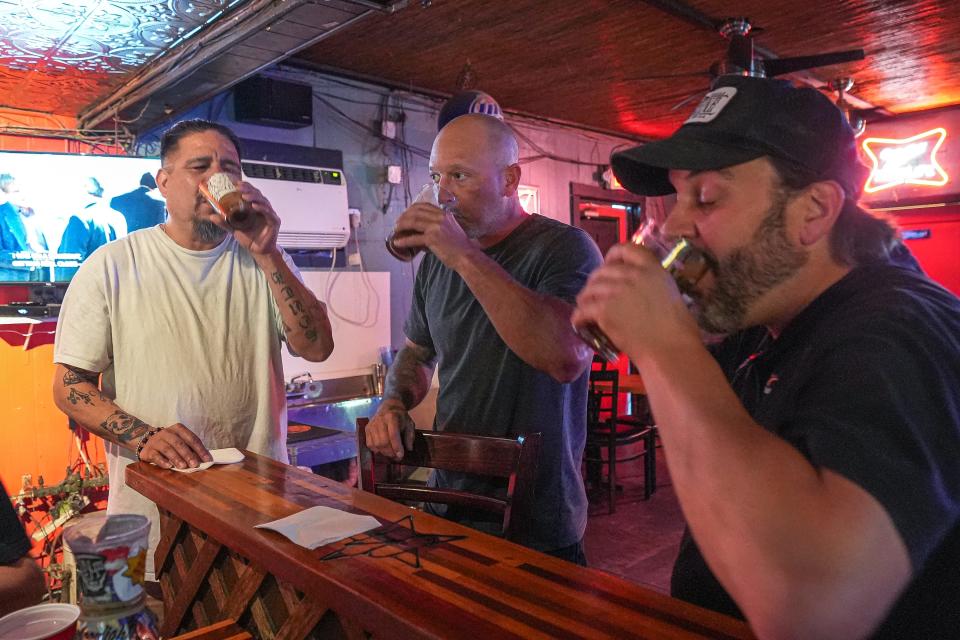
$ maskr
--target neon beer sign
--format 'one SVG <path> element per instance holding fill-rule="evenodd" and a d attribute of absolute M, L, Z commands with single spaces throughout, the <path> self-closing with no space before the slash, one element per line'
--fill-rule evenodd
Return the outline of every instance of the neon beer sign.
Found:
<path fill-rule="evenodd" d="M 945 185 L 949 180 L 948 176 L 937 160 L 936 155 L 947 135 L 945 128 L 936 128 L 905 139 L 871 138 L 865 139 L 862 144 L 863 150 L 872 163 L 872 170 L 863 190 L 867 193 L 872 193 L 901 185 L 914 185 L 936 187 Z"/>

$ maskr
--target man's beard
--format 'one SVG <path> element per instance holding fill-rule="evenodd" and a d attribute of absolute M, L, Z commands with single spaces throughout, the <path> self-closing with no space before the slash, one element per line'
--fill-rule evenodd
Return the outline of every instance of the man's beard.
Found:
<path fill-rule="evenodd" d="M 702 299 L 698 299 L 697 319 L 700 326 L 709 333 L 718 334 L 728 333 L 742 329 L 750 306 L 770 290 L 795 274 L 808 261 L 808 254 L 803 249 L 792 244 L 786 232 L 786 208 L 791 194 L 782 188 L 777 193 L 772 204 L 750 242 L 719 262 L 715 269 L 715 287 Z"/>
<path fill-rule="evenodd" d="M 207 219 L 203 219 L 195 216 L 192 222 L 194 239 L 205 244 L 218 244 L 224 239 L 228 232 Z"/>

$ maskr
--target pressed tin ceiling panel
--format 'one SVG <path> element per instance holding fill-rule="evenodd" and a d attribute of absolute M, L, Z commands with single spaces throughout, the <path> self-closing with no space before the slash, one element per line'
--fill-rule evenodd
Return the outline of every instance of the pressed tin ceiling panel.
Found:
<path fill-rule="evenodd" d="M 75 114 L 92 100 L 106 93 L 173 44 L 241 2 L 233 0 L 0 0 L 0 106 L 63 114 Z"/>
<path fill-rule="evenodd" d="M 375 12 L 391 11 L 393 0 L 0 0 L 0 107 L 78 117 L 81 128 L 124 126 L 133 131 L 146 128 L 226 89 L 238 81 Z"/>

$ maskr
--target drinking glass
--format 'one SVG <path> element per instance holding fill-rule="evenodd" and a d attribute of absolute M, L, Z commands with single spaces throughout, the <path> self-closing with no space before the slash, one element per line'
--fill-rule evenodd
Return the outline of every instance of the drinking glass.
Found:
<path fill-rule="evenodd" d="M 423 186 L 413 203 L 427 203 L 448 212 L 456 206 L 456 199 L 454 195 L 437 183 L 432 182 Z M 419 247 L 398 247 L 393 240 L 417 234 L 413 231 L 398 231 L 394 229 L 388 236 L 385 242 L 387 250 L 394 258 L 406 262 L 412 261 L 423 248 Z M 441 195 L 444 199 L 441 204 Z"/>
<path fill-rule="evenodd" d="M 690 294 L 697 283 L 713 265 L 711 258 L 682 237 L 672 239 L 664 236 L 661 231 L 661 225 L 649 217 L 632 236 L 631 243 L 639 245 L 654 253 L 662 266 L 672 277 L 683 294 Z M 593 323 L 573 327 L 578 335 L 602 357 L 612 363 L 618 360 L 619 350 L 599 327 Z"/>

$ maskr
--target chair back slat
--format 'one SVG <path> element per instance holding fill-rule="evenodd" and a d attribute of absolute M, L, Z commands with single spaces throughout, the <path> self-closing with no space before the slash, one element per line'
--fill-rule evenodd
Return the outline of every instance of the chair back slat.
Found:
<path fill-rule="evenodd" d="M 375 486 L 377 494 L 389 499 L 416 502 L 427 502 L 443 504 L 452 504 L 490 512 L 502 517 L 508 505 L 507 501 L 480 495 L 461 490 L 433 488 L 419 485 L 415 486 L 391 483 L 379 483 Z"/>
<path fill-rule="evenodd" d="M 357 443 L 358 447 L 360 488 L 390 499 L 447 504 L 493 513 L 502 517 L 502 533 L 509 539 L 521 542 L 527 538 L 530 511 L 534 506 L 534 489 L 541 437 L 539 433 L 527 434 L 514 439 L 417 430 L 414 437 L 413 447 L 399 462 L 374 454 L 367 448 L 365 434 L 369 419 L 360 417 L 357 421 Z M 507 489 L 505 499 L 457 490 L 435 488 L 400 481 L 398 474 L 389 472 L 399 466 L 422 467 L 489 477 L 507 479 Z"/>
<path fill-rule="evenodd" d="M 603 371 L 591 371 L 589 377 L 588 423 L 596 424 L 614 418 L 618 410 L 619 388 L 619 371 L 615 369 Z"/>
<path fill-rule="evenodd" d="M 515 471 L 519 459 L 521 448 L 515 439 L 497 438 L 429 431 L 420 431 L 414 441 L 414 448 L 404 456 L 403 464 L 501 478 L 509 478 Z"/>

